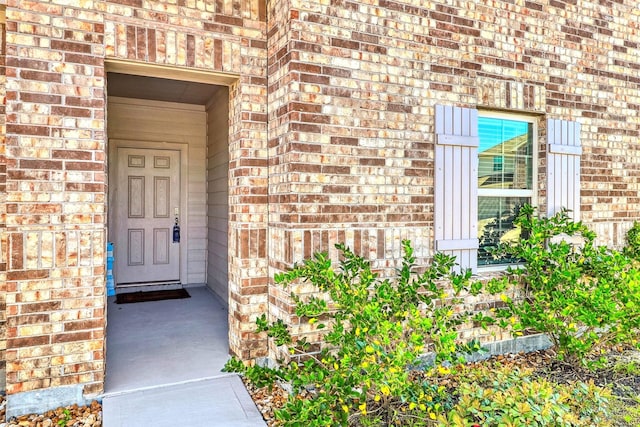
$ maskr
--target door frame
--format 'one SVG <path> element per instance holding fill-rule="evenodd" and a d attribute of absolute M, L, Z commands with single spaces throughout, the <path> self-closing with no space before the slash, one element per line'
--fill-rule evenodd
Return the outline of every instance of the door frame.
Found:
<path fill-rule="evenodd" d="M 182 285 L 187 285 L 188 226 L 188 213 L 187 209 L 188 187 L 188 143 L 174 143 L 155 141 L 144 141 L 121 139 L 116 139 L 108 138 L 109 159 L 115 160 L 108 163 L 108 201 L 107 224 L 108 238 L 110 242 L 114 240 L 115 227 L 110 227 L 110 224 L 117 219 L 115 206 L 117 187 L 117 174 L 118 170 L 117 153 L 118 148 L 151 149 L 161 149 L 179 151 L 180 155 L 180 183 L 179 187 L 180 195 L 180 221 L 179 278 Z M 118 262 L 117 257 L 115 262 Z"/>

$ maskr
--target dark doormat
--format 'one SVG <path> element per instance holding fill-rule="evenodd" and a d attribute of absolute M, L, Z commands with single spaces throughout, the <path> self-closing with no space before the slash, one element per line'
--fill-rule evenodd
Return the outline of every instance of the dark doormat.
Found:
<path fill-rule="evenodd" d="M 116 299 L 116 303 L 121 304 L 154 301 L 173 299 L 191 298 L 186 289 L 180 289 L 149 291 L 145 291 L 117 294 Z"/>

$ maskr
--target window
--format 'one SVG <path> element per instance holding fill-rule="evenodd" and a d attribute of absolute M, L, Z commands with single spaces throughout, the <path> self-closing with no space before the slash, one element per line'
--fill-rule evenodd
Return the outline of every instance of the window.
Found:
<path fill-rule="evenodd" d="M 524 115 L 482 112 L 472 108 L 437 104 L 435 108 L 434 187 L 434 250 L 455 256 L 458 264 L 455 270 L 469 269 L 476 273 L 478 265 L 486 267 L 506 264 L 514 260 L 497 260 L 488 252 L 497 242 L 519 237 L 521 232 L 514 227 L 513 220 L 520 206 L 526 203 L 536 206 L 537 174 L 538 118 Z M 574 220 L 580 219 L 580 159 L 582 151 L 580 122 L 546 118 L 546 178 L 545 197 L 540 201 L 545 207 L 548 216 L 564 208 L 569 209 Z"/>
<path fill-rule="evenodd" d="M 500 155 L 501 156 L 494 156 L 493 171 L 496 172 L 501 172 L 503 169 L 504 157 Z"/>
<path fill-rule="evenodd" d="M 478 221 L 477 225 L 479 244 L 477 265 L 482 266 L 508 263 L 514 261 L 506 259 L 495 259 L 490 250 L 496 247 L 498 243 L 519 238 L 520 230 L 512 224 L 521 206 L 528 204 L 535 205 L 535 156 L 536 126 L 535 119 L 512 115 L 481 113 L 478 119 L 478 135 L 479 139 L 478 156 Z"/>

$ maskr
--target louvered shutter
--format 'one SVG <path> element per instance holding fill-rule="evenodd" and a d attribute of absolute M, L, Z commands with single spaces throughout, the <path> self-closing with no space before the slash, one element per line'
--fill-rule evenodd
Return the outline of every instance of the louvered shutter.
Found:
<path fill-rule="evenodd" d="M 477 228 L 477 173 L 479 140 L 478 135 L 478 110 L 450 106 L 436 105 L 435 116 L 436 127 L 435 170 L 434 184 L 435 188 L 434 206 L 435 250 L 454 255 L 462 270 L 469 268 L 476 272 L 478 243 Z"/>
<path fill-rule="evenodd" d="M 549 217 L 564 208 L 570 209 L 569 216 L 577 222 L 580 218 L 580 157 L 582 153 L 580 138 L 580 126 L 579 122 L 548 119 L 547 124 L 547 213 Z"/>

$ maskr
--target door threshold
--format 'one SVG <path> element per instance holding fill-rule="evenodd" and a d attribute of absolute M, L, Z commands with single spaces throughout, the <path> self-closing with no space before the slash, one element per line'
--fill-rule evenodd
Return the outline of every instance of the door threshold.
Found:
<path fill-rule="evenodd" d="M 171 280 L 169 281 L 158 281 L 140 282 L 118 283 L 115 288 L 139 287 L 142 286 L 168 285 L 181 285 L 180 280 Z"/>

